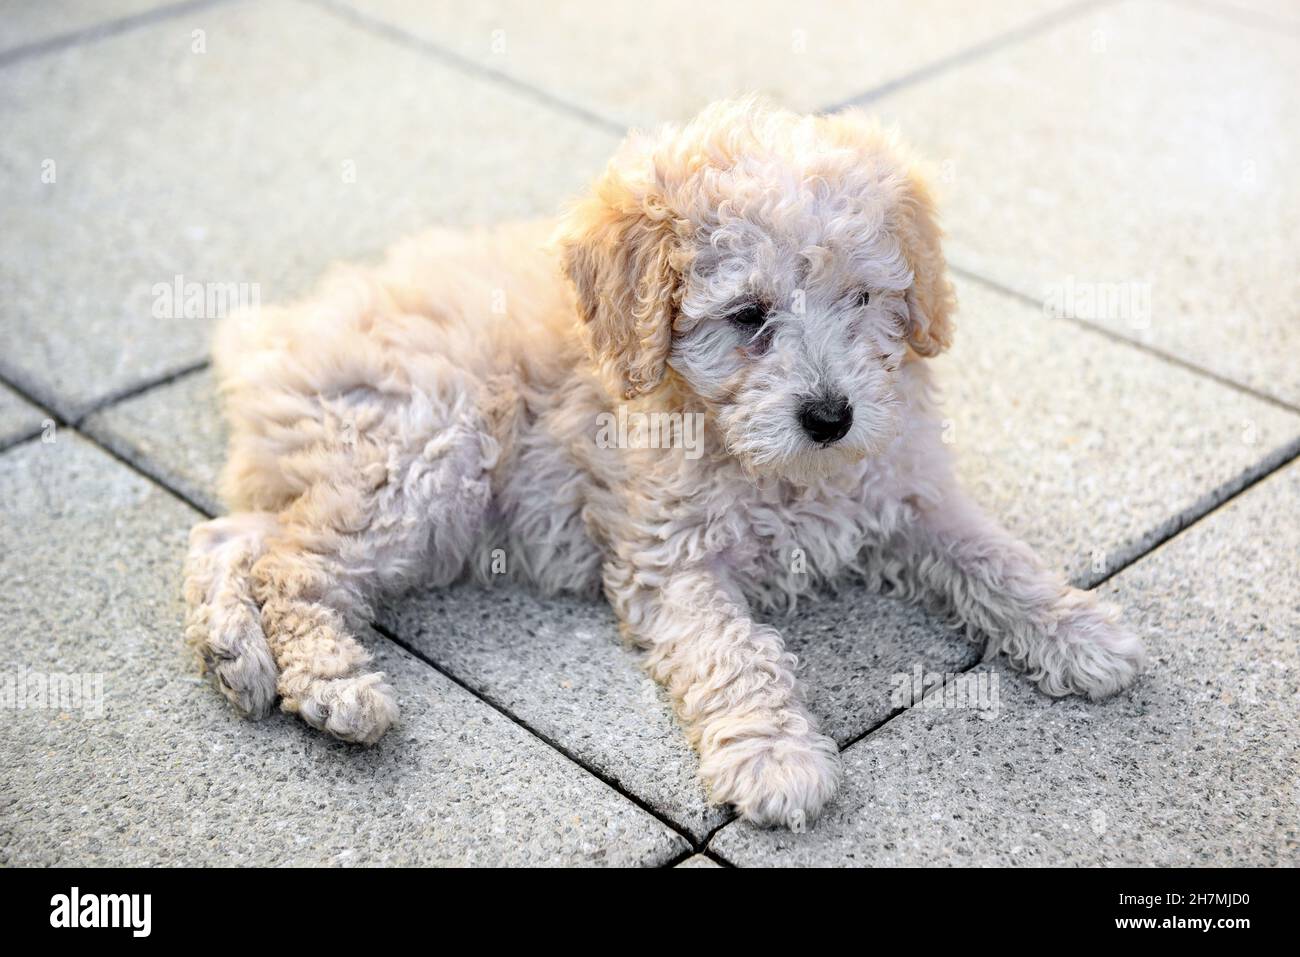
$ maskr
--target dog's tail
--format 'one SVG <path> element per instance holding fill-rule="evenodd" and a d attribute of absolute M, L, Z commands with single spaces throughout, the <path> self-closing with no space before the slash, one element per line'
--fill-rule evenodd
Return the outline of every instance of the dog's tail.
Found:
<path fill-rule="evenodd" d="M 251 593 L 251 568 L 265 550 L 266 539 L 279 527 L 276 516 L 267 512 L 243 512 L 198 524 L 190 533 L 189 550 L 185 565 L 184 594 L 187 605 L 186 639 L 200 657 L 204 671 L 213 674 L 222 693 L 242 715 L 256 719 L 268 715 L 275 703 L 278 671 L 262 630 L 260 611 Z"/>

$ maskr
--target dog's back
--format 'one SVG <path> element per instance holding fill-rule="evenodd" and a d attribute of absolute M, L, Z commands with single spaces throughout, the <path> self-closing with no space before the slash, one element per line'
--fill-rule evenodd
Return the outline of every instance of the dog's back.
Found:
<path fill-rule="evenodd" d="M 450 403 L 469 395 L 508 426 L 512 406 L 528 396 L 548 396 L 586 360 L 575 330 L 572 297 L 546 244 L 552 223 L 538 222 L 472 230 L 434 229 L 395 244 L 378 267 L 337 266 L 310 297 L 289 306 L 261 308 L 232 315 L 219 325 L 214 340 L 214 365 L 231 434 L 230 458 L 222 480 L 222 497 L 235 509 L 280 509 L 304 489 L 293 473 L 292 462 L 320 442 L 322 435 L 366 424 L 348 419 L 358 397 L 367 398 L 365 414 L 374 415 L 375 397 L 389 395 L 397 406 L 412 392 L 424 392 Z"/>

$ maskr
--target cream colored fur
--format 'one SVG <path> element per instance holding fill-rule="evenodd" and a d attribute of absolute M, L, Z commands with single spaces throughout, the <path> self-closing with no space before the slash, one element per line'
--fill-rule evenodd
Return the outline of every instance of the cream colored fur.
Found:
<path fill-rule="evenodd" d="M 196 527 L 186 574 L 190 635 L 234 706 L 253 717 L 280 706 L 347 741 L 375 742 L 398 716 L 393 693 L 355 638 L 379 597 L 417 582 L 449 583 L 466 573 L 492 579 L 503 557 L 510 577 L 549 592 L 603 593 L 675 703 L 710 795 L 758 823 L 803 827 L 837 791 L 839 753 L 801 700 L 794 661 L 774 628 L 754 621 L 753 612 L 780 609 L 843 576 L 929 604 L 1003 653 L 1047 694 L 1112 695 L 1132 682 L 1144 660 L 1141 646 L 1092 595 L 1073 589 L 974 507 L 954 482 L 925 360 L 949 344 L 953 304 L 930 195 L 899 144 L 855 113 L 810 118 L 746 100 L 715 105 L 689 124 L 631 137 L 592 188 L 559 222 L 470 232 L 436 230 L 397 245 L 378 269 L 340 269 L 306 302 L 228 319 L 218 332 L 214 360 L 233 434 L 222 490 L 234 514 Z M 704 448 L 602 448 L 597 419 L 623 403 L 633 412 L 704 413 Z M 835 443 L 814 442 L 798 422 L 801 404 L 823 395 L 841 396 L 852 408 L 852 427 Z M 737 325 L 737 310 L 753 302 L 768 310 L 761 329 Z"/>

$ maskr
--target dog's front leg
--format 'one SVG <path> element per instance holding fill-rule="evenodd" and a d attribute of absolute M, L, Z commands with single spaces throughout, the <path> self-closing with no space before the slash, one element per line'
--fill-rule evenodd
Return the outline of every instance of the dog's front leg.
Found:
<path fill-rule="evenodd" d="M 1048 571 L 1033 551 L 990 519 L 957 487 L 949 487 L 940 498 L 918 505 L 899 550 L 906 561 L 905 581 L 937 600 L 950 615 L 987 637 L 989 653 L 1002 652 L 1048 695 L 1082 694 L 1097 700 L 1114 694 L 1132 684 L 1144 663 L 1143 645 L 1119 622 L 1115 608 L 1098 601 L 1093 594 L 1069 586 L 1061 575 Z"/>
<path fill-rule="evenodd" d="M 634 582 L 633 576 L 607 575 L 611 597 L 631 635 L 649 651 L 647 666 L 651 674 L 668 689 L 691 740 L 700 753 L 700 774 L 714 802 L 732 804 L 745 818 L 762 825 L 784 825 L 797 830 L 816 815 L 837 789 L 840 767 L 837 744 L 819 732 L 804 705 L 795 678 L 796 661 L 773 628 L 751 621 L 743 598 L 723 580 L 720 572 L 700 568 L 673 573 L 656 589 Z"/>

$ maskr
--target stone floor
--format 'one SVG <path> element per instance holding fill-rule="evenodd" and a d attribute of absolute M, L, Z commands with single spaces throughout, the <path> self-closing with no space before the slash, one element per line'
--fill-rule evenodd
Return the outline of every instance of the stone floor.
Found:
<path fill-rule="evenodd" d="M 654 865 L 1091 864 L 1294 864 L 1299 862 L 1300 364 L 1300 125 L 1300 8 L 1288 0 L 725 2 L 442 3 L 411 0 L 2 1 L 0 25 L 0 667 L 12 678 L 0 737 L 0 865 L 237 863 Z M 1135 689 L 1104 705 L 1045 699 L 924 614 L 883 598 L 845 593 L 784 624 L 819 717 L 843 748 L 847 779 L 840 799 L 807 834 L 758 830 L 707 804 L 671 710 L 599 605 L 468 588 L 413 596 L 383 609 L 369 643 L 401 694 L 402 722 L 374 749 L 344 747 L 286 716 L 245 723 L 196 674 L 182 646 L 178 573 L 189 526 L 220 509 L 213 488 L 224 442 L 206 362 L 209 321 L 154 317 L 156 283 L 257 283 L 264 303 L 299 293 L 333 259 L 370 256 L 420 224 L 485 222 L 548 213 L 599 169 L 625 127 L 685 116 L 712 98 L 751 90 L 805 111 L 859 103 L 897 123 L 935 163 L 962 303 L 957 346 L 940 361 L 962 472 L 980 501 L 1075 581 L 1115 599 L 1149 642 L 1154 667 Z M 102 707 L 19 707 L 14 680 L 61 674 L 102 679 Z M 904 711 L 891 701 L 895 675 L 947 673 L 947 684 Z M 995 682 L 995 710 L 953 707 L 961 673 Z"/>

